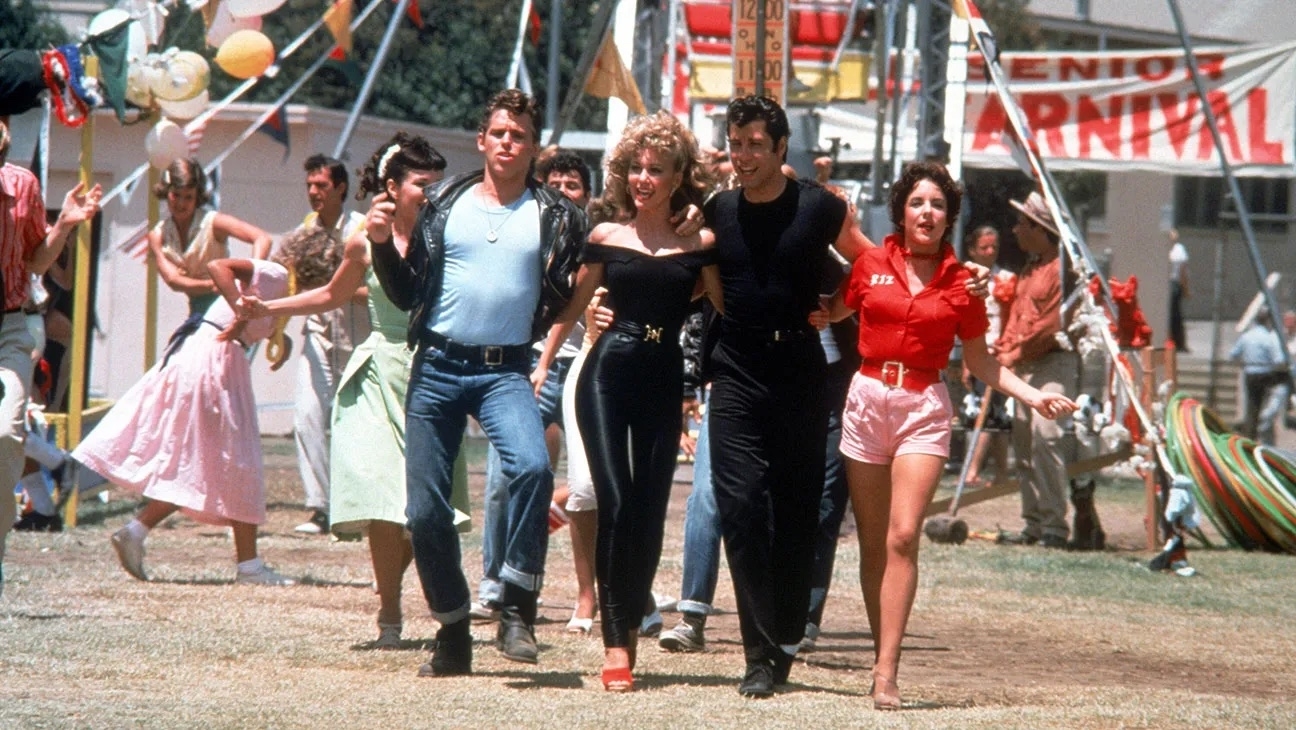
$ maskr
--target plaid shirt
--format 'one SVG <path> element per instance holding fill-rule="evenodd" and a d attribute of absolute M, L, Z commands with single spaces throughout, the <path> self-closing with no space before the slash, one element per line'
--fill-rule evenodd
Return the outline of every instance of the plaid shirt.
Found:
<path fill-rule="evenodd" d="M 30 171 L 11 164 L 4 164 L 0 169 L 0 271 L 3 275 L 4 289 L 3 309 L 7 311 L 21 307 L 27 296 L 28 273 L 26 261 L 47 236 L 46 214 L 37 179 Z"/>

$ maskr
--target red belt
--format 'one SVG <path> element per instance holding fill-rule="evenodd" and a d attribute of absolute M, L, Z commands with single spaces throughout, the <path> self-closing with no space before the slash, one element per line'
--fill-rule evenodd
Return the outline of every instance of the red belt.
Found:
<path fill-rule="evenodd" d="M 915 392 L 921 392 L 929 386 L 941 381 L 941 371 L 907 367 L 901 361 L 867 362 L 861 364 L 859 372 L 864 375 L 878 380 L 888 387 L 893 388 L 900 388 Z"/>

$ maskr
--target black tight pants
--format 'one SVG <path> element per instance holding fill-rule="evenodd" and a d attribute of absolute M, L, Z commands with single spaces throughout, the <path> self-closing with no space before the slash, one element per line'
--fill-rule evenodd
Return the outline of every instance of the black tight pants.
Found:
<path fill-rule="evenodd" d="M 605 647 L 628 647 L 631 633 L 642 621 L 662 549 L 664 526 L 681 433 L 682 355 L 674 341 L 654 342 L 613 330 L 602 335 L 581 371 L 576 398 L 577 420 L 586 451 L 598 505 L 598 527 L 596 547 L 596 576 Z"/>

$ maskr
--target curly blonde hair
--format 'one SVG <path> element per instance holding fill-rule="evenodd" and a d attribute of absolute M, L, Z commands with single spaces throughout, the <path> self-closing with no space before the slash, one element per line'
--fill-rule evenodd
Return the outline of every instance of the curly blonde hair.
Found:
<path fill-rule="evenodd" d="M 340 265 L 342 256 L 341 247 L 325 229 L 317 227 L 306 230 L 296 230 L 286 235 L 272 258 L 275 262 L 295 271 L 297 289 L 301 291 L 318 288 L 327 284 Z"/>
<path fill-rule="evenodd" d="M 691 132 L 669 112 L 662 110 L 654 114 L 638 117 L 630 122 L 606 163 L 607 177 L 601 204 L 618 212 L 612 218 L 632 219 L 637 213 L 628 183 L 629 168 L 643 150 L 654 150 L 673 164 L 673 172 L 683 173 L 680 185 L 670 200 L 672 212 L 691 204 L 701 206 L 710 187 L 709 177 L 706 168 L 702 163 L 697 143 Z"/>

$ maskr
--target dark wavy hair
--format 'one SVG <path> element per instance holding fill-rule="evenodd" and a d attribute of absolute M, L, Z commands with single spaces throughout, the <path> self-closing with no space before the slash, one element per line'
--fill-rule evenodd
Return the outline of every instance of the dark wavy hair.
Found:
<path fill-rule="evenodd" d="M 154 186 L 153 191 L 154 196 L 164 200 L 171 191 L 182 189 L 196 189 L 196 204 L 201 207 L 209 203 L 211 199 L 210 193 L 207 188 L 207 177 L 201 163 L 195 158 L 180 158 L 173 161 L 161 174 L 159 183 Z"/>
<path fill-rule="evenodd" d="M 710 187 L 707 171 L 701 160 L 698 146 L 692 133 L 675 117 L 663 109 L 655 114 L 638 117 L 626 125 L 623 135 L 607 160 L 606 188 L 602 197 L 605 203 L 618 211 L 617 217 L 632 219 L 637 211 L 628 184 L 629 169 L 641 151 L 650 149 L 659 152 L 672 166 L 672 171 L 682 173 L 681 186 L 673 193 L 670 202 L 672 212 L 691 204 L 701 206 Z"/>
<path fill-rule="evenodd" d="M 358 184 L 356 199 L 361 200 L 370 194 L 385 192 L 387 180 L 391 180 L 399 184 L 410 171 L 442 171 L 448 166 L 443 156 L 423 137 L 400 131 L 377 149 L 365 166 L 357 170 Z"/>
<path fill-rule="evenodd" d="M 960 184 L 952 178 L 944 165 L 930 161 L 908 163 L 891 189 L 889 203 L 890 218 L 896 233 L 903 237 L 904 227 L 904 212 L 907 199 L 920 181 L 927 180 L 932 182 L 940 189 L 946 200 L 947 226 L 942 238 L 942 243 L 949 243 L 954 227 L 953 223 L 958 217 L 960 211 L 963 192 Z"/>
<path fill-rule="evenodd" d="M 335 158 L 322 154 L 314 154 L 306 159 L 303 166 L 304 171 L 309 174 L 322 169 L 328 172 L 333 185 L 347 185 L 349 191 L 349 177 L 345 163 Z"/>
<path fill-rule="evenodd" d="M 769 97 L 749 95 L 731 100 L 725 117 L 727 126 L 743 127 L 754 121 L 764 121 L 765 130 L 771 140 L 772 146 L 777 147 L 779 140 L 790 137 L 790 125 L 785 111 L 778 103 Z"/>
<path fill-rule="evenodd" d="M 306 290 L 318 288 L 328 283 L 341 263 L 341 247 L 324 228 L 315 227 L 308 229 L 299 229 L 285 235 L 272 260 L 294 271 L 298 290 Z"/>
<path fill-rule="evenodd" d="M 478 125 L 478 134 L 484 133 L 487 129 L 491 118 L 496 111 L 503 109 L 516 116 L 527 118 L 530 122 L 532 130 L 532 144 L 538 144 L 541 127 L 541 108 L 535 98 L 518 89 L 506 89 L 494 94 L 487 103 Z"/>
<path fill-rule="evenodd" d="M 576 173 L 580 178 L 586 194 L 590 195 L 592 191 L 591 172 L 589 167 L 575 151 L 564 148 L 557 148 L 550 154 L 537 159 L 536 168 L 537 178 L 542 182 L 547 182 L 548 175 L 553 172 L 568 173 Z"/>

